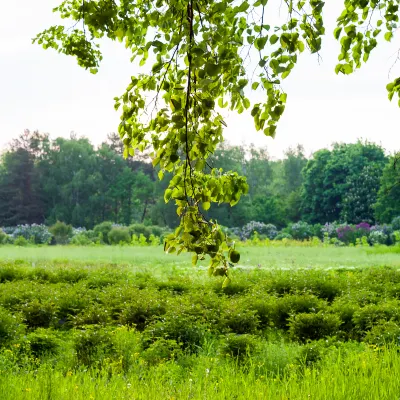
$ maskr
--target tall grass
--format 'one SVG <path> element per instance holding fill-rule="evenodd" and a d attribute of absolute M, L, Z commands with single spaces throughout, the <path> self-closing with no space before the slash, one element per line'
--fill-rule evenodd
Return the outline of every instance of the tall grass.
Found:
<path fill-rule="evenodd" d="M 186 399 L 217 400 L 221 399 L 292 400 L 312 399 L 317 400 L 398 400 L 400 389 L 400 358 L 396 348 L 388 348 L 377 351 L 372 349 L 342 357 L 338 354 L 334 360 L 328 360 L 318 368 L 298 367 L 281 375 L 262 375 L 262 369 L 259 362 L 255 363 L 251 360 L 243 367 L 230 360 L 217 362 L 212 358 L 205 356 L 198 356 L 190 372 L 178 364 L 169 362 L 150 369 L 137 367 L 132 373 L 125 375 L 108 369 L 84 371 L 72 371 L 64 372 L 52 369 L 47 364 L 36 370 L 17 375 L 9 372 L 3 372 L 0 378 L 0 399 L 5 400 L 53 400 L 128 399 L 159 400 Z"/>

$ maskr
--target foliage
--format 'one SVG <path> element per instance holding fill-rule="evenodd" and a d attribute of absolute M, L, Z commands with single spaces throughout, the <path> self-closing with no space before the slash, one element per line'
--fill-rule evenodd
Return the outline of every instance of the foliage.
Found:
<path fill-rule="evenodd" d="M 19 339 L 20 335 L 22 335 L 24 331 L 24 327 L 20 318 L 19 315 L 12 314 L 2 307 L 0 305 L 0 348 L 4 346 L 14 340 Z"/>
<path fill-rule="evenodd" d="M 391 157 L 389 162 L 384 168 L 381 180 L 381 184 L 379 189 L 377 201 L 375 207 L 375 214 L 378 221 L 382 223 L 390 223 L 392 219 L 400 215 L 400 204 L 399 200 L 400 196 L 400 170 L 397 159 L 396 157 Z"/>
<path fill-rule="evenodd" d="M 53 354 L 57 353 L 60 347 L 60 342 L 56 335 L 50 330 L 42 328 L 39 328 L 27 335 L 27 340 L 32 354 L 36 357 Z"/>
<path fill-rule="evenodd" d="M 304 182 L 302 193 L 303 214 L 307 221 L 313 223 L 322 223 L 338 221 L 357 223 L 365 221 L 371 223 L 375 221 L 374 214 L 374 205 L 377 199 L 381 175 L 387 161 L 383 150 L 380 146 L 370 143 L 360 141 L 354 144 L 335 144 L 332 150 L 321 150 L 316 152 L 303 170 Z"/>
<path fill-rule="evenodd" d="M 330 336 L 335 336 L 338 332 L 341 321 L 337 315 L 328 314 L 323 312 L 317 313 L 306 313 L 298 314 L 290 319 L 289 324 L 289 334 L 292 339 L 300 341 L 315 340 Z"/>
<path fill-rule="evenodd" d="M 111 230 L 108 234 L 108 241 L 109 243 L 114 245 L 124 243 L 122 244 L 127 244 L 129 243 L 131 239 L 128 228 L 119 228 L 115 227 L 111 229 Z"/>
<path fill-rule="evenodd" d="M 105 221 L 100 224 L 96 225 L 94 228 L 94 234 L 107 244 L 109 244 L 109 240 L 108 236 L 111 231 L 113 227 L 113 226 L 112 222 L 106 221 Z"/>
<path fill-rule="evenodd" d="M 251 335 L 245 334 L 244 335 L 228 334 L 225 339 L 221 347 L 221 353 L 226 356 L 241 360 L 251 356 L 254 352 L 257 346 L 257 341 L 255 337 Z"/>
<path fill-rule="evenodd" d="M 28 245 L 30 243 L 22 236 L 17 236 L 19 237 L 15 238 L 14 243 L 16 246 L 20 246 L 23 247 Z"/>
<path fill-rule="evenodd" d="M 400 231 L 400 216 L 395 217 L 392 221 L 392 224 L 391 224 L 394 231 Z"/>
<path fill-rule="evenodd" d="M 53 235 L 57 244 L 67 244 L 72 234 L 72 226 L 68 225 L 63 222 L 57 221 L 54 225 L 49 228 L 50 233 Z"/>
<path fill-rule="evenodd" d="M 8 236 L 1 228 L 0 230 L 0 244 L 2 244 L 6 243 Z"/>
<path fill-rule="evenodd" d="M 47 244 L 51 241 L 52 234 L 47 226 L 43 225 L 34 224 L 30 225 L 19 225 L 12 229 L 12 236 L 15 238 L 21 236 L 35 244 Z"/>
<path fill-rule="evenodd" d="M 265 224 L 261 222 L 251 221 L 243 227 L 241 231 L 240 236 L 242 240 L 250 239 L 254 233 L 255 232 L 272 240 L 273 239 L 277 236 L 278 232 L 277 227 L 271 224 Z"/>

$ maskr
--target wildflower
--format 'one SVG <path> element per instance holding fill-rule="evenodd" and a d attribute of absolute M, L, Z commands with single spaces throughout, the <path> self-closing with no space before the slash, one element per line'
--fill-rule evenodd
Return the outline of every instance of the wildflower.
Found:
<path fill-rule="evenodd" d="M 25 388 L 26 393 L 27 392 L 31 392 L 31 388 Z"/>
<path fill-rule="evenodd" d="M 72 376 L 72 371 L 68 371 L 66 375 L 68 377 Z"/>

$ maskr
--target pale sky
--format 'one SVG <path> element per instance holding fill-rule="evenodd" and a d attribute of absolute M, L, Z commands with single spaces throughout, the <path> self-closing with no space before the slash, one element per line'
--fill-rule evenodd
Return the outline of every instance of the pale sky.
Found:
<path fill-rule="evenodd" d="M 32 45 L 31 40 L 39 31 L 59 22 L 51 10 L 60 0 L 20 0 L 3 3 L 0 27 L 0 147 L 4 147 L 10 140 L 27 129 L 50 133 L 52 137 L 62 136 L 68 137 L 71 131 L 89 138 L 95 144 L 101 143 L 109 132 L 117 132 L 119 114 L 115 111 L 113 98 L 122 94 L 132 75 L 136 75 L 139 71 L 129 61 L 129 53 L 121 43 L 106 41 L 102 47 L 104 58 L 97 75 L 93 75 L 78 66 L 74 58 L 61 55 L 52 50 L 45 51 L 38 45 Z M 276 139 L 267 138 L 260 132 L 256 132 L 251 116 L 230 114 L 225 116 L 228 127 L 224 133 L 228 141 L 235 144 L 250 143 L 267 147 L 271 155 L 279 158 L 285 149 L 300 143 L 304 145 L 308 153 L 330 145 L 334 141 L 353 142 L 360 138 L 380 143 L 389 153 L 400 149 L 400 135 L 398 131 L 400 112 L 396 101 L 389 103 L 385 86 L 389 81 L 388 74 L 400 46 L 400 37 L 390 44 L 383 43 L 374 52 L 366 65 L 351 76 L 337 76 L 334 72 L 339 47 L 332 35 L 335 20 L 341 9 L 341 1 L 333 1 L 326 4 L 325 17 L 327 32 L 324 40 L 321 63 L 316 57 L 303 53 L 298 64 L 283 86 L 288 94 L 287 109 L 278 127 Z M 392 70 L 391 79 L 400 76 L 400 63 Z M 249 97 L 254 101 L 259 99 Z"/>

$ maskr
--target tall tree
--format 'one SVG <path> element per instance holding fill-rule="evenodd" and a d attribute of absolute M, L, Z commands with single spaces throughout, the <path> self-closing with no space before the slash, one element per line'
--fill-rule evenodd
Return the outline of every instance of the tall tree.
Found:
<path fill-rule="evenodd" d="M 373 207 L 379 187 L 379 182 L 386 160 L 383 149 L 379 146 L 371 143 L 358 141 L 354 144 L 334 144 L 332 151 L 322 150 L 314 154 L 313 159 L 308 162 L 304 170 L 304 182 L 302 194 L 303 208 L 304 215 L 309 222 L 316 222 L 320 223 L 338 221 L 353 223 L 364 221 L 372 222 L 374 220 Z"/>
<path fill-rule="evenodd" d="M 35 169 L 34 158 L 32 154 L 24 148 L 20 147 L 8 152 L 3 155 L 2 166 L 2 172 L 0 176 L 0 223 L 4 226 L 14 226 L 20 224 L 42 223 L 44 221 L 43 206 L 39 189 L 39 177 Z"/>
<path fill-rule="evenodd" d="M 378 221 L 384 223 L 390 223 L 395 217 L 400 216 L 400 167 L 398 161 L 398 157 L 392 157 L 384 169 L 381 180 L 381 185 L 379 190 L 375 207 L 375 214 Z"/>

